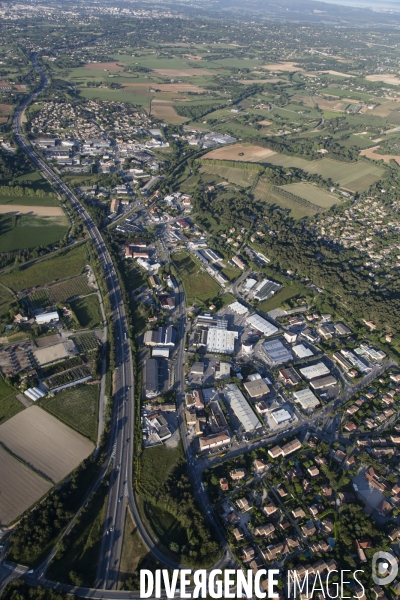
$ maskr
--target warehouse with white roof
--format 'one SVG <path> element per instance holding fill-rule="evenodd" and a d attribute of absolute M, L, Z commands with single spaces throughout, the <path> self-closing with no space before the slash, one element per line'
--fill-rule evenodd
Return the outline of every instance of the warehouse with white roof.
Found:
<path fill-rule="evenodd" d="M 304 358 L 309 357 L 314 355 L 314 353 L 308 348 L 303 344 L 299 344 L 292 347 L 292 351 L 295 353 L 298 358 Z"/>
<path fill-rule="evenodd" d="M 247 313 L 248 311 L 247 307 L 237 301 L 236 301 L 229 305 L 229 309 L 234 312 L 240 315 L 243 315 Z"/>
<path fill-rule="evenodd" d="M 223 354 L 232 354 L 235 349 L 235 342 L 238 338 L 238 332 L 234 331 L 230 331 L 226 329 L 217 327 L 210 327 L 208 331 L 207 340 L 207 352 Z"/>
<path fill-rule="evenodd" d="M 293 356 L 291 352 L 285 347 L 279 339 L 273 339 L 275 340 L 266 341 L 262 344 L 262 348 L 265 356 L 269 364 L 274 366 L 286 363 L 292 360 Z"/>
<path fill-rule="evenodd" d="M 268 321 L 257 314 L 253 314 L 246 319 L 247 324 L 264 334 L 267 338 L 278 331 L 278 328 Z"/>
<path fill-rule="evenodd" d="M 321 404 L 318 399 L 308 387 L 303 389 L 293 392 L 293 396 L 296 402 L 300 404 L 303 410 L 311 410 L 315 408 Z"/>
<path fill-rule="evenodd" d="M 241 423 L 246 432 L 250 432 L 262 426 L 258 418 L 252 409 L 248 402 L 239 389 L 235 384 L 228 384 L 224 389 L 224 395 L 227 402 Z"/>
<path fill-rule="evenodd" d="M 320 362 L 316 364 L 306 367 L 299 369 L 300 372 L 304 378 L 310 380 L 326 375 L 330 374 L 329 370 L 323 362 Z"/>

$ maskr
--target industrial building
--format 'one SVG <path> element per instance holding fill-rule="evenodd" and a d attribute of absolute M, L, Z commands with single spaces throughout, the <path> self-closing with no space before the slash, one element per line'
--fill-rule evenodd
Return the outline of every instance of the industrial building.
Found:
<path fill-rule="evenodd" d="M 244 284 L 243 285 L 243 291 L 249 291 L 254 288 L 254 287 L 257 283 L 257 280 L 253 278 L 248 278 Z"/>
<path fill-rule="evenodd" d="M 268 361 L 272 366 L 276 366 L 291 361 L 293 357 L 292 353 L 282 344 L 280 340 L 275 339 L 270 341 L 266 341 L 262 344 L 262 348 L 266 357 Z"/>
<path fill-rule="evenodd" d="M 261 377 L 260 379 L 252 380 L 245 383 L 244 387 L 246 391 L 249 395 L 251 399 L 256 399 L 261 397 L 269 393 L 270 389 L 263 379 Z"/>
<path fill-rule="evenodd" d="M 296 402 L 300 404 L 302 409 L 306 411 L 311 410 L 315 408 L 321 404 L 318 399 L 308 387 L 294 392 L 293 391 L 293 396 Z"/>
<path fill-rule="evenodd" d="M 309 357 L 314 355 L 314 353 L 308 348 L 302 344 L 298 344 L 292 348 L 292 350 L 296 355 L 299 358 L 304 358 Z"/>
<path fill-rule="evenodd" d="M 247 307 L 237 301 L 236 301 L 231 304 L 228 307 L 231 311 L 236 313 L 240 315 L 243 315 L 247 313 L 248 311 Z"/>
<path fill-rule="evenodd" d="M 168 378 L 168 364 L 166 360 L 158 358 L 149 358 L 146 362 L 146 397 L 151 398 L 156 396 L 163 391 L 163 389 Z"/>
<path fill-rule="evenodd" d="M 166 346 L 173 347 L 175 346 L 176 332 L 173 326 L 167 327 L 159 327 L 158 329 L 152 330 L 145 332 L 144 337 L 144 344 L 150 346 Z"/>
<path fill-rule="evenodd" d="M 272 335 L 278 331 L 278 328 L 268 321 L 257 314 L 253 314 L 246 319 L 246 323 L 258 331 L 260 331 L 264 336 L 268 337 Z"/>
<path fill-rule="evenodd" d="M 285 383 L 294 386 L 301 382 L 301 378 L 293 368 L 288 368 L 284 369 L 279 370 L 279 377 L 283 379 Z"/>
<path fill-rule="evenodd" d="M 235 349 L 235 342 L 238 338 L 238 332 L 227 330 L 227 320 L 220 320 L 215 327 L 209 327 L 207 339 L 207 352 L 222 354 L 232 354 Z"/>
<path fill-rule="evenodd" d="M 224 379 L 230 378 L 231 364 L 227 362 L 220 362 L 218 366 L 218 363 L 215 368 L 215 379 L 219 380 Z"/>
<path fill-rule="evenodd" d="M 351 335 L 352 332 L 351 331 L 347 326 L 340 322 L 339 322 L 334 325 L 337 335 Z"/>
<path fill-rule="evenodd" d="M 157 347 L 157 346 L 152 348 L 152 357 L 155 358 L 169 358 L 170 348 L 168 347 Z"/>
<path fill-rule="evenodd" d="M 300 372 L 304 378 L 310 380 L 327 375 L 330 375 L 330 371 L 322 361 L 316 364 L 306 367 L 299 369 Z"/>
<path fill-rule="evenodd" d="M 365 374 L 370 372 L 371 368 L 366 361 L 362 358 L 357 356 L 352 352 L 348 350 L 342 348 L 341 352 L 350 363 L 360 371 L 360 372 Z"/>
<path fill-rule="evenodd" d="M 228 384 L 224 389 L 224 394 L 227 402 L 241 423 L 246 432 L 250 432 L 262 426 L 261 423 L 249 404 L 248 402 L 239 389 L 235 384 Z"/>
<path fill-rule="evenodd" d="M 332 357 L 335 362 L 337 362 L 343 368 L 348 371 L 352 368 L 352 364 L 343 356 L 341 352 L 335 352 Z"/>
<path fill-rule="evenodd" d="M 277 425 L 280 425 L 288 421 L 292 418 L 290 413 L 286 410 L 284 409 L 280 409 L 271 413 L 272 418 L 273 418 Z"/>
<path fill-rule="evenodd" d="M 312 380 L 311 380 L 310 384 L 315 390 L 330 387 L 337 385 L 337 381 L 332 375 L 328 375 L 326 376 L 319 377 Z"/>
<path fill-rule="evenodd" d="M 261 301 L 265 300 L 269 298 L 277 291 L 282 287 L 281 284 L 265 279 L 259 283 L 255 289 L 254 294 L 254 299 Z"/>

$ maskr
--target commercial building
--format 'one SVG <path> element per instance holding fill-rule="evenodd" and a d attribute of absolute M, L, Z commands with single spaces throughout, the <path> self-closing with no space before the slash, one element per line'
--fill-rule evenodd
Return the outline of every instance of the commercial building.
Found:
<path fill-rule="evenodd" d="M 352 368 L 352 364 L 345 358 L 341 352 L 335 352 L 332 357 L 335 362 L 336 362 L 346 370 L 350 370 Z"/>
<path fill-rule="evenodd" d="M 261 397 L 269 393 L 270 389 L 263 379 L 257 379 L 255 380 L 249 381 L 244 384 L 244 388 L 249 395 L 251 399 L 256 399 Z"/>
<path fill-rule="evenodd" d="M 152 330 L 145 332 L 144 337 L 144 344 L 150 346 L 166 346 L 173 347 L 175 346 L 176 332 L 173 326 L 167 327 L 159 327 L 158 329 Z"/>
<path fill-rule="evenodd" d="M 231 304 L 228 307 L 231 311 L 236 313 L 240 315 L 243 315 L 247 313 L 248 311 L 247 307 L 237 301 L 236 301 Z"/>
<path fill-rule="evenodd" d="M 347 326 L 340 322 L 339 322 L 334 325 L 337 335 L 349 335 L 352 333 L 350 329 Z"/>
<path fill-rule="evenodd" d="M 294 401 L 300 404 L 302 409 L 306 411 L 311 410 L 315 408 L 321 404 L 318 399 L 308 387 L 294 392 L 293 393 Z"/>
<path fill-rule="evenodd" d="M 227 402 L 241 423 L 246 432 L 250 432 L 262 426 L 259 420 L 253 411 L 248 402 L 239 389 L 235 384 L 228 384 L 224 389 L 224 394 Z"/>
<path fill-rule="evenodd" d="M 211 262 L 217 262 L 221 260 L 222 258 L 218 253 L 211 249 L 208 249 L 208 248 L 204 250 L 200 250 L 201 253 L 206 256 L 207 259 Z"/>
<path fill-rule="evenodd" d="M 243 291 L 249 291 L 254 288 L 254 287 L 257 283 L 257 280 L 253 278 L 248 278 L 244 284 L 243 285 Z"/>
<path fill-rule="evenodd" d="M 283 409 L 279 409 L 271 413 L 272 418 L 274 419 L 277 425 L 280 425 L 290 420 L 291 419 L 291 415 L 287 410 Z"/>
<path fill-rule="evenodd" d="M 258 331 L 260 331 L 266 338 L 272 335 L 278 331 L 278 328 L 268 321 L 257 314 L 253 314 L 246 319 L 246 323 Z"/>
<path fill-rule="evenodd" d="M 229 331 L 227 328 L 227 321 L 217 323 L 217 327 L 210 327 L 208 331 L 207 342 L 207 352 L 222 354 L 232 354 L 235 349 L 235 342 L 238 338 L 238 332 L 234 331 Z"/>
<path fill-rule="evenodd" d="M 299 369 L 300 372 L 305 379 L 310 380 L 330 374 L 329 370 L 323 362 L 320 362 L 316 364 L 306 367 Z"/>
<path fill-rule="evenodd" d="M 268 362 L 273 366 L 276 366 L 291 361 L 293 358 L 292 354 L 282 343 L 279 339 L 275 339 L 270 341 L 266 341 L 262 344 L 262 348 L 266 357 Z"/>
<path fill-rule="evenodd" d="M 337 380 L 331 375 L 315 378 L 311 380 L 310 384 L 313 388 L 314 389 L 320 389 L 330 387 L 337 385 Z"/>
<path fill-rule="evenodd" d="M 365 374 L 370 372 L 371 368 L 365 360 L 361 357 L 356 356 L 353 352 L 342 348 L 341 352 L 350 363 L 360 371 L 360 372 Z"/>
<path fill-rule="evenodd" d="M 40 314 L 35 316 L 35 319 L 38 324 L 47 324 L 53 322 L 57 322 L 59 319 L 59 315 L 57 311 L 51 311 L 49 312 Z"/>
<path fill-rule="evenodd" d="M 292 350 L 296 355 L 299 358 L 304 358 L 309 357 L 314 355 L 314 353 L 308 348 L 302 344 L 298 344 L 292 348 Z"/>
<path fill-rule="evenodd" d="M 254 299 L 261 301 L 265 300 L 269 298 L 277 291 L 282 287 L 281 284 L 265 279 L 259 283 L 255 289 L 254 294 Z"/>

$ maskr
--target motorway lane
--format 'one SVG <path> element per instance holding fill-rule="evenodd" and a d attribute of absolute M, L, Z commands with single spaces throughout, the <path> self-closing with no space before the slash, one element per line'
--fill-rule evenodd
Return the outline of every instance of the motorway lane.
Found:
<path fill-rule="evenodd" d="M 132 444 L 134 411 L 133 378 L 133 365 L 128 334 L 127 322 L 118 280 L 111 258 L 100 234 L 92 219 L 72 192 L 30 146 L 21 131 L 21 118 L 28 103 L 42 92 L 48 85 L 47 77 L 36 63 L 35 56 L 32 63 L 41 75 L 41 84 L 38 90 L 23 102 L 14 115 L 13 128 L 17 142 L 40 171 L 45 174 L 52 184 L 65 194 L 86 226 L 93 243 L 97 250 L 104 270 L 112 307 L 116 353 L 118 368 L 114 401 L 113 432 L 116 444 L 116 455 L 114 462 L 118 460 L 117 472 L 112 474 L 107 511 L 109 523 L 105 522 L 101 560 L 102 566 L 102 584 L 104 588 L 115 588 L 117 583 L 126 509 L 122 472 L 126 474 L 132 472 Z M 133 494 L 131 486 L 127 491 Z M 113 529 L 107 536 L 107 529 Z M 119 502 L 121 494 L 124 500 Z"/>

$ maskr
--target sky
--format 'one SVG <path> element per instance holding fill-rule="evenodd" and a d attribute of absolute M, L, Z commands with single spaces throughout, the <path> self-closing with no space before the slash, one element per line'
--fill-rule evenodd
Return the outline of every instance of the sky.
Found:
<path fill-rule="evenodd" d="M 376 10 L 396 10 L 400 11 L 400 0 L 322 0 L 322 1 L 334 4 L 342 5 L 352 7 L 357 7 L 368 8 Z"/>

